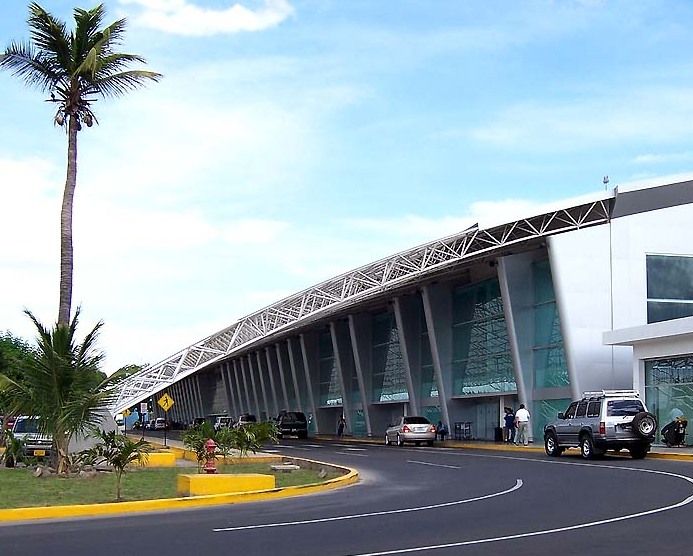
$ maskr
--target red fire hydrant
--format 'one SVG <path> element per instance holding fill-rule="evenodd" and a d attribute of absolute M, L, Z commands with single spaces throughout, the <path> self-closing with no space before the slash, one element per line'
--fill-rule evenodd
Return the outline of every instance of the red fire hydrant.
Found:
<path fill-rule="evenodd" d="M 206 453 L 204 469 L 205 473 L 210 474 L 217 474 L 216 461 L 216 452 L 217 444 L 211 438 L 206 441 L 205 446 Z"/>

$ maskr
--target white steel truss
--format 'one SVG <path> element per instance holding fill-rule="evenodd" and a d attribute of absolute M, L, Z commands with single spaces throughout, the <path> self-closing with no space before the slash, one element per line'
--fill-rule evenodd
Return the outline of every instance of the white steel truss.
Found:
<path fill-rule="evenodd" d="M 110 409 L 114 414 L 128 408 L 180 380 L 231 355 L 261 345 L 268 337 L 288 332 L 315 320 L 337 312 L 368 299 L 374 298 L 394 288 L 411 283 L 479 256 L 490 255 L 508 246 L 555 234 L 609 222 L 612 196 L 576 206 L 551 212 L 486 229 L 480 229 L 475 225 L 457 234 L 421 245 L 358 268 L 299 292 L 238 320 L 230 326 L 145 369 L 123 381 L 118 397 Z"/>

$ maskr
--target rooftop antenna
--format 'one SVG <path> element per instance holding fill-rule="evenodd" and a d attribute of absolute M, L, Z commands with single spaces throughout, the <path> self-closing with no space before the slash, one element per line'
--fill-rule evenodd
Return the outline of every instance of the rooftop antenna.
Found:
<path fill-rule="evenodd" d="M 602 182 L 603 182 L 605 189 L 606 192 L 607 188 L 607 187 L 609 183 L 609 176 L 607 175 L 606 174 L 603 178 Z"/>

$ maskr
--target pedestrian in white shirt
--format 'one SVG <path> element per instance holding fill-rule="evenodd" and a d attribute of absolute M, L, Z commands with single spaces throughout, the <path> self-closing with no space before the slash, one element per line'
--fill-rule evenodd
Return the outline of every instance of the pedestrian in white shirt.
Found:
<path fill-rule="evenodd" d="M 527 447 L 529 438 L 529 423 L 530 415 L 529 411 L 525 408 L 524 404 L 520 404 L 519 408 L 515 414 L 515 419 L 517 431 L 517 438 L 516 442 L 517 445 L 522 444 Z"/>

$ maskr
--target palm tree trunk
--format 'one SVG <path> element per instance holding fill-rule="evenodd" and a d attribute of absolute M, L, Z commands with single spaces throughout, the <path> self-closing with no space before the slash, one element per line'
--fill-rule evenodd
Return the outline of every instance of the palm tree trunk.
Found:
<path fill-rule="evenodd" d="M 61 241 L 60 277 L 58 324 L 68 326 L 70 321 L 73 274 L 72 218 L 74 193 L 76 185 L 77 165 L 77 141 L 78 123 L 76 115 L 72 114 L 69 116 L 68 131 L 68 143 L 67 172 L 62 203 L 60 225 Z"/>
<path fill-rule="evenodd" d="M 122 470 L 118 469 L 116 469 L 116 499 L 119 503 L 121 500 L 121 486 Z"/>
<path fill-rule="evenodd" d="M 68 460 L 69 438 L 65 433 L 57 433 L 54 437 L 55 446 L 56 446 L 57 457 L 56 474 L 67 474 L 69 470 Z"/>

